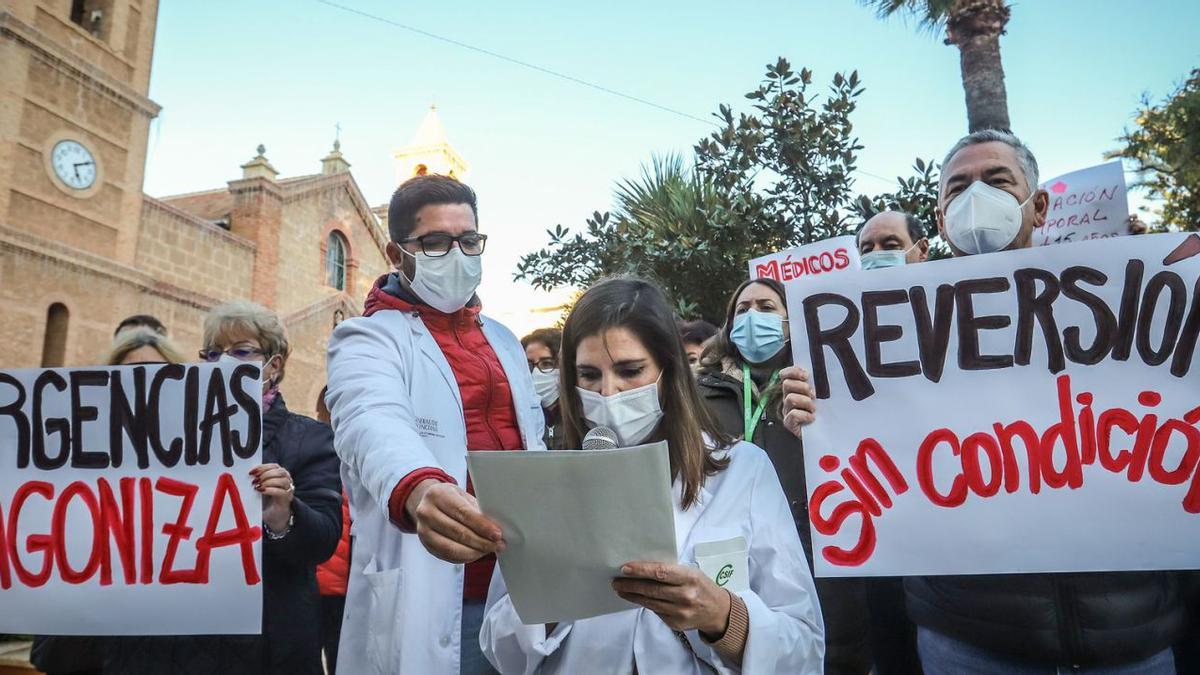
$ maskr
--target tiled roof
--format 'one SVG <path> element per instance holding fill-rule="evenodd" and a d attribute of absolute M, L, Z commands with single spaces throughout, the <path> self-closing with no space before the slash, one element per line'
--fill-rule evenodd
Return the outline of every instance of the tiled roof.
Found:
<path fill-rule="evenodd" d="M 159 200 L 199 218 L 210 221 L 227 220 L 232 210 L 233 197 L 226 187 L 220 189 L 159 198 Z"/>

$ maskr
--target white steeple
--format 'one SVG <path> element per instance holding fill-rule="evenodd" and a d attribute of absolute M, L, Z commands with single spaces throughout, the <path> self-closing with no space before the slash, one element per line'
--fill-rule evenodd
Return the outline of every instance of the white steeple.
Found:
<path fill-rule="evenodd" d="M 398 184 L 414 176 L 429 174 L 440 174 L 463 179 L 469 168 L 466 162 L 447 141 L 444 128 L 437 113 L 436 105 L 432 104 L 409 144 L 394 151 Z"/>

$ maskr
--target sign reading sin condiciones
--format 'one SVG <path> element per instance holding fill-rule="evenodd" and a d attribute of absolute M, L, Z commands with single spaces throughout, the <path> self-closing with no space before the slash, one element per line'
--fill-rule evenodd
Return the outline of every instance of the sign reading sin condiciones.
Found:
<path fill-rule="evenodd" d="M 1200 423 L 1200 381 L 1195 364 L 1200 320 L 1200 235 L 1161 234 L 1103 240 L 954 259 L 821 280 L 788 290 L 795 362 L 810 369 L 819 412 L 804 437 L 817 573 L 826 576 L 953 574 L 1200 568 Z"/>

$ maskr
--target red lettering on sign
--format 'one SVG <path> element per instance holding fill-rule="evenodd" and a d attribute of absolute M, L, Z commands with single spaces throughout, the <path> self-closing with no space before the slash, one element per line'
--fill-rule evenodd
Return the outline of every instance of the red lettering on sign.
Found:
<path fill-rule="evenodd" d="M 1039 434 L 1027 420 L 992 424 L 990 432 L 974 432 L 962 440 L 949 428 L 937 428 L 925 436 L 917 450 L 915 470 L 921 495 L 932 504 L 944 508 L 958 508 L 972 495 L 985 500 L 995 498 L 1002 486 L 1009 495 L 1022 488 L 1022 475 L 1014 440 L 1021 440 L 1028 469 L 1025 485 L 1030 495 L 1038 495 L 1044 482 L 1049 489 L 1080 489 L 1085 481 L 1083 467 L 1099 465 L 1102 470 L 1118 474 L 1135 483 L 1148 479 L 1161 485 L 1190 484 L 1180 504 L 1186 513 L 1200 513 L 1200 405 L 1177 419 L 1160 420 L 1155 412 L 1148 412 L 1139 419 L 1129 410 L 1115 407 L 1096 414 L 1092 409 L 1094 398 L 1088 391 L 1073 397 L 1070 375 L 1060 375 L 1056 380 L 1058 419 Z M 875 518 L 885 517 L 893 499 L 865 462 L 870 456 L 898 496 L 907 490 L 907 483 L 875 439 L 864 439 L 849 460 L 850 468 L 840 470 L 840 480 L 828 480 L 817 487 L 810 502 L 810 517 L 817 532 L 830 537 L 839 533 L 853 514 L 862 517 L 856 545 L 850 549 L 824 546 L 821 553 L 832 565 L 857 566 L 868 560 L 877 543 Z M 827 500 L 847 489 L 853 497 L 837 504 L 827 518 L 820 510 Z M 1156 391 L 1142 391 L 1137 402 L 1152 410 L 1162 402 L 1162 396 Z M 829 475 L 840 468 L 841 459 L 831 454 L 821 457 L 817 466 Z M 958 461 L 951 475 L 936 476 L 935 465 L 945 468 L 947 458 L 934 453 L 947 452 Z M 1132 447 L 1113 452 L 1115 429 L 1124 432 L 1132 441 Z M 939 491 L 938 478 L 950 480 L 948 492 Z M 1078 417 L 1071 404 L 1080 403 Z M 1168 450 L 1183 447 L 1180 454 Z M 1054 461 L 1061 456 L 1061 469 Z"/>
<path fill-rule="evenodd" d="M 261 537 L 261 527 L 251 526 L 232 474 L 224 473 L 218 477 L 203 535 L 195 541 L 196 563 L 192 570 L 174 568 L 181 544 L 190 541 L 193 529 L 189 519 L 200 487 L 163 476 L 154 481 L 146 477 L 120 479 L 116 493 L 107 478 L 97 478 L 95 487 L 84 481 L 71 482 L 57 494 L 54 484 L 44 481 L 30 481 L 19 486 L 7 507 L 0 499 L 0 589 L 11 588 L 13 581 L 31 588 L 41 587 L 54 577 L 68 584 L 81 584 L 97 578 L 101 586 L 112 585 L 114 558 L 119 559 L 123 570 L 120 578 L 126 585 L 155 583 L 155 543 L 154 492 L 181 498 L 174 519 L 163 524 L 160 532 L 168 539 L 158 545 L 162 555 L 157 584 L 208 584 L 211 553 L 223 547 L 237 547 L 248 586 L 262 582 L 255 558 L 255 544 Z M 32 496 L 38 496 L 49 502 L 49 532 L 28 533 L 21 527 L 23 510 L 28 512 Z M 87 559 L 79 568 L 80 552 L 73 561 L 67 558 L 68 536 L 79 531 L 74 519 L 86 517 L 89 536 L 69 541 L 73 547 L 87 543 Z M 24 554 L 41 554 L 40 567 L 31 570 Z M 218 532 L 222 519 L 228 513 L 234 526 Z"/>
<path fill-rule="evenodd" d="M 36 573 L 30 572 L 25 566 L 17 550 L 17 534 L 19 530 L 19 518 L 26 501 L 31 495 L 36 494 L 49 501 L 54 497 L 54 485 L 44 481 L 30 481 L 18 487 L 12 499 L 9 515 L 8 526 L 9 533 L 8 550 L 13 568 L 20 583 L 32 587 L 39 587 L 45 584 L 50 577 L 53 563 L 52 548 L 52 540 L 50 534 L 31 534 L 26 539 L 26 549 L 28 553 L 42 552 L 42 568 Z"/>
<path fill-rule="evenodd" d="M 51 536 L 53 541 L 54 560 L 63 581 L 70 584 L 79 584 L 89 579 L 99 568 L 101 563 L 100 542 L 104 536 L 99 504 L 88 485 L 82 481 L 76 481 L 69 484 L 63 491 L 55 503 L 52 516 Z M 66 520 L 67 510 L 72 500 L 77 495 L 89 512 L 92 526 L 90 551 L 88 561 L 83 569 L 77 570 L 72 568 L 66 554 Z"/>

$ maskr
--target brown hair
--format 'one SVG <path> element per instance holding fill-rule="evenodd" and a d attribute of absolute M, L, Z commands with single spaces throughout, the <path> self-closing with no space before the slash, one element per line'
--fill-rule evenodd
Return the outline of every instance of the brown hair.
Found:
<path fill-rule="evenodd" d="M 417 211 L 428 205 L 465 204 L 470 207 L 477 221 L 478 218 L 476 193 L 468 186 L 451 177 L 433 174 L 409 178 L 395 190 L 390 202 L 388 212 L 388 228 L 392 241 L 399 242 L 408 237 L 416 227 L 415 218 Z"/>
<path fill-rule="evenodd" d="M 577 391 L 576 352 L 580 341 L 615 328 L 624 328 L 633 333 L 647 350 L 661 371 L 659 388 L 664 417 L 654 438 L 668 441 L 672 479 L 679 478 L 683 485 L 682 507 L 686 509 L 694 504 L 705 479 L 728 466 L 728 458 L 714 458 L 713 451 L 727 449 L 734 442 L 717 424 L 702 401 L 690 369 L 671 305 L 662 289 L 650 281 L 632 277 L 618 277 L 604 280 L 592 286 L 578 300 L 564 324 L 562 345 L 560 385 L 564 433 L 567 447 L 579 447 L 586 429 L 580 397 Z"/>
<path fill-rule="evenodd" d="M 727 306 L 724 325 L 708 344 L 702 355 L 699 369 L 700 373 L 718 373 L 723 371 L 727 363 L 731 363 L 735 368 L 740 369 L 746 362 L 730 338 L 739 296 L 752 284 L 761 284 L 772 290 L 779 298 L 781 305 L 786 308 L 786 292 L 782 283 L 772 278 L 763 277 L 744 281 L 738 286 L 731 296 Z M 767 412 L 778 419 L 782 416 L 782 386 L 778 383 L 764 392 L 768 400 Z"/>
<path fill-rule="evenodd" d="M 539 343 L 545 345 L 550 351 L 553 358 L 557 360 L 560 350 L 562 338 L 562 331 L 555 328 L 542 328 L 533 331 L 520 339 L 523 348 L 527 348 L 531 343 Z"/>

